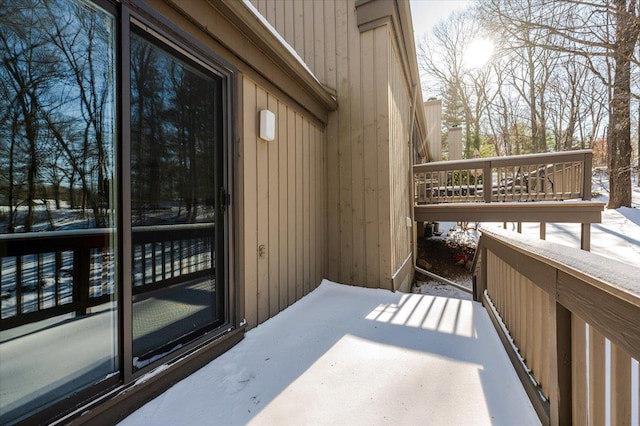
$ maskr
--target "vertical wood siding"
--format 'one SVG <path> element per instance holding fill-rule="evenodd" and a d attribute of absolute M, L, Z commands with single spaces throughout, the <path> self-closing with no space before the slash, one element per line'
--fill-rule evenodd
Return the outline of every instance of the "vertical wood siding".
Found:
<path fill-rule="evenodd" d="M 407 227 L 407 217 L 411 217 L 412 202 L 409 189 L 413 179 L 410 169 L 410 109 L 411 99 L 413 95 L 409 93 L 404 77 L 402 67 L 394 45 L 391 44 L 389 60 L 389 118 L 390 128 L 389 145 L 391 215 L 391 259 L 392 273 L 398 270 L 411 252 L 411 228 Z"/>
<path fill-rule="evenodd" d="M 391 276 L 411 252 L 410 230 L 406 226 L 405 217 L 409 216 L 408 155 L 407 146 L 411 97 L 397 55 L 391 53 L 391 36 L 390 24 L 359 33 L 354 0 L 291 1 L 287 0 L 251 0 L 258 10 L 296 51 L 322 83 L 336 90 L 339 109 L 330 115 L 326 131 L 327 143 L 326 155 L 327 203 L 327 264 L 326 277 L 339 282 L 371 287 L 391 288 Z"/>
<path fill-rule="evenodd" d="M 326 274 L 326 226 L 325 135 L 323 129 L 245 76 L 242 83 L 243 138 L 240 148 L 240 173 L 243 209 L 239 225 L 242 229 L 241 267 L 244 271 L 245 312 L 248 327 L 253 327 L 276 314 L 315 288 Z M 268 142 L 258 138 L 259 112 L 264 108 L 276 113 L 276 140 Z M 263 245 L 263 255 L 259 254 Z"/>
<path fill-rule="evenodd" d="M 637 360 L 592 325 L 572 311 L 570 336 L 571 370 L 571 408 L 573 424 L 606 424 L 619 425 L 640 424 L 640 413 L 632 408 L 634 400 L 640 399 L 640 368 Z M 507 261 L 487 249 L 487 290 L 519 354 L 537 383 L 542 394 L 554 400 L 551 363 L 554 349 L 553 334 L 550 330 L 555 327 L 549 305 L 556 303 L 555 297 L 529 279 Z M 554 282 L 550 287 L 554 291 L 559 287 Z M 613 317 L 624 314 L 614 310 Z"/>

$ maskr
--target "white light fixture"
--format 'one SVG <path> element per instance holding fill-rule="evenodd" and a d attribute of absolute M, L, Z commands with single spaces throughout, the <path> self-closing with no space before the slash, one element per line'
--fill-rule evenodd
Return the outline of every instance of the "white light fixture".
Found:
<path fill-rule="evenodd" d="M 267 141 L 273 141 L 275 138 L 275 114 L 268 110 L 260 110 L 260 138 Z"/>

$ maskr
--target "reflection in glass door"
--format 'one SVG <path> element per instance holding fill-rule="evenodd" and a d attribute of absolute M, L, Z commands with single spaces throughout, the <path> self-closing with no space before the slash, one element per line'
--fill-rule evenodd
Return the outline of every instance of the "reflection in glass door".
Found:
<path fill-rule="evenodd" d="M 131 198 L 132 242 L 132 320 L 134 368 L 140 369 L 221 324 L 224 319 L 224 296 L 217 250 L 221 236 L 222 216 L 217 202 L 222 175 L 222 94 L 222 78 L 210 72 L 141 35 L 133 33 L 131 40 Z"/>
<path fill-rule="evenodd" d="M 115 165 L 116 160 L 115 41 L 115 20 L 113 14 L 84 1 L 52 0 L 44 2 L 13 0 L 2 4 L 0 26 L 0 207 L 0 424 L 13 424 L 90 388 L 106 388 L 117 380 L 119 366 L 118 355 L 117 310 L 116 187 Z"/>

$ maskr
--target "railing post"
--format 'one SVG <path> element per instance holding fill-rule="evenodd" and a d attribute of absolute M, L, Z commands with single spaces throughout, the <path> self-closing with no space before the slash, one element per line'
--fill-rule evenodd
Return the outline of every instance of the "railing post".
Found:
<path fill-rule="evenodd" d="M 592 167 L 592 159 L 593 155 L 591 151 L 587 153 L 586 152 L 584 157 L 583 176 L 583 194 L 582 200 L 591 200 L 591 189 Z"/>
<path fill-rule="evenodd" d="M 76 315 L 86 315 L 89 295 L 90 273 L 90 249 L 79 248 L 74 251 L 73 278 L 73 302 L 76 308 Z"/>
<path fill-rule="evenodd" d="M 562 305 L 556 301 L 556 294 L 548 294 L 550 316 L 549 345 L 551 349 L 549 355 L 550 375 L 549 379 L 550 387 L 550 422 L 551 426 L 560 425 L 572 425 L 572 367 L 571 362 L 572 358 L 571 349 L 571 312 Z"/>
<path fill-rule="evenodd" d="M 492 188 L 493 188 L 491 168 L 491 162 L 483 167 L 483 194 L 485 203 L 491 203 L 492 199 Z"/>
<path fill-rule="evenodd" d="M 591 224 L 589 223 L 582 223 L 581 226 L 581 249 L 586 251 L 590 251 L 591 226 Z"/>
<path fill-rule="evenodd" d="M 480 274 L 479 281 L 477 278 L 474 287 L 474 301 L 482 302 L 484 293 L 487 287 L 487 251 L 486 247 L 480 247 L 481 252 L 479 260 L 480 262 Z"/>

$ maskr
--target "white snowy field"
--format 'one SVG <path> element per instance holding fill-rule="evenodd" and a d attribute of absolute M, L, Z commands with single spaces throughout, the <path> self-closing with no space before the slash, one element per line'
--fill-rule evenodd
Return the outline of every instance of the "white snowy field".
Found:
<path fill-rule="evenodd" d="M 239 344 L 191 376 L 183 380 L 124 420 L 121 425 L 184 425 L 301 424 L 329 425 L 378 424 L 407 425 L 415 424 L 534 425 L 539 421 L 515 373 L 486 312 L 478 303 L 458 299 L 351 287 L 325 281 L 317 289 L 267 322 L 249 331 Z"/>
<path fill-rule="evenodd" d="M 623 207 L 616 209 L 604 209 L 602 216 L 602 223 L 591 225 L 591 252 L 636 266 L 640 266 L 640 187 L 634 185 L 632 195 L 632 207 Z M 580 247 L 580 224 L 553 224 L 547 224 L 546 233 L 546 240 L 575 247 Z M 594 190 L 599 192 L 598 196 L 594 197 L 594 201 L 608 202 L 608 196 L 606 186 L 594 185 Z M 539 236 L 539 224 L 523 224 L 523 233 L 534 236 Z M 509 229 L 515 229 L 515 224 L 508 224 Z M 606 181 L 602 184 L 606 185 Z"/>

